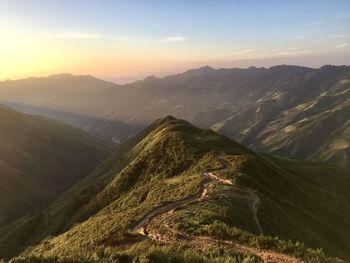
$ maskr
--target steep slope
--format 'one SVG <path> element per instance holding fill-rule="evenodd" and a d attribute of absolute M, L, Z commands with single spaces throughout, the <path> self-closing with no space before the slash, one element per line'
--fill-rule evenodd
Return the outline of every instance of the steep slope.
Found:
<path fill-rule="evenodd" d="M 23 114 L 4 107 L 0 106 L 0 220 L 0 228 L 22 216 L 37 213 L 51 202 L 61 193 L 69 188 L 91 172 L 111 151 L 111 146 L 92 137 L 75 128 L 39 117 Z"/>
<path fill-rule="evenodd" d="M 337 262 L 336 258 L 328 260 L 320 250 L 306 249 L 300 241 L 313 248 L 323 247 L 328 255 L 349 258 L 350 214 L 349 175 L 343 170 L 330 166 L 256 154 L 233 141 L 212 131 L 198 129 L 187 122 L 168 117 L 154 123 L 136 137 L 124 144 L 120 150 L 103 163 L 89 176 L 58 199 L 41 215 L 21 222 L 3 232 L 0 239 L 0 252 L 3 257 L 13 256 L 28 248 L 14 262 L 26 261 L 31 257 L 58 258 L 62 260 L 99 260 L 126 257 L 128 261 L 136 257 L 180 254 L 179 258 L 186 258 L 189 253 L 200 253 L 196 256 L 207 260 L 220 257 L 240 262 L 249 257 L 256 262 L 278 260 L 285 262 L 296 262 L 317 260 L 325 262 Z M 156 253 L 153 246 L 164 248 Z M 187 250 L 192 246 L 195 252 Z"/>
<path fill-rule="evenodd" d="M 123 141 L 144 128 L 154 119 L 170 114 L 189 121 L 203 128 L 210 128 L 256 150 L 296 157 L 302 159 L 326 161 L 345 167 L 350 167 L 350 146 L 341 142 L 349 128 L 349 114 L 350 66 L 325 66 L 318 69 L 282 65 L 269 68 L 227 69 L 215 69 L 206 67 L 163 78 L 149 77 L 143 80 L 121 86 L 81 77 L 68 76 L 62 85 L 53 78 L 35 80 L 42 87 L 47 87 L 44 92 L 41 88 L 33 92 L 22 93 L 22 90 L 35 90 L 28 80 L 7 82 L 0 83 L 0 98 L 21 110 L 54 118 L 68 122 L 110 141 L 114 138 Z M 86 92 L 83 88 L 74 89 L 85 85 L 89 87 L 96 85 L 92 92 Z M 61 94 L 56 91 L 59 86 L 66 87 Z M 304 141 L 314 140 L 306 147 Z M 71 95 L 68 86 L 73 90 Z M 21 92 L 10 92 L 20 90 Z"/>
<path fill-rule="evenodd" d="M 326 161 L 345 167 L 349 167 L 349 160 L 350 148 L 344 142 L 348 136 L 346 132 L 349 128 L 350 108 L 350 82 L 339 77 L 337 69 L 326 67 L 318 72 L 304 79 L 300 84 L 300 95 L 295 96 L 295 90 L 285 93 L 280 90 L 276 90 L 273 97 L 264 98 L 246 107 L 239 108 L 230 112 L 227 118 L 212 125 L 213 129 L 239 141 L 255 149 L 272 153 L 294 156 L 303 159 Z M 333 81 L 326 79 L 332 73 Z M 282 102 L 290 99 L 289 103 Z M 320 79 L 325 81 L 320 83 Z"/>

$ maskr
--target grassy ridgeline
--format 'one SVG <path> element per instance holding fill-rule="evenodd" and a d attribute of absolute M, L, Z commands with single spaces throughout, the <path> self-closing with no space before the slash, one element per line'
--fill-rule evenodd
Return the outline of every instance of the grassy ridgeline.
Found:
<path fill-rule="evenodd" d="M 262 155 L 258 155 L 227 138 L 208 130 L 201 130 L 184 121 L 168 117 L 154 123 L 138 136 L 128 142 L 116 153 L 99 166 L 92 174 L 65 194 L 48 208 L 40 218 L 33 218 L 10 230 L 6 236 L 0 239 L 0 250 L 3 254 L 16 244 L 16 250 L 12 250 L 12 256 L 27 248 L 20 258 L 39 257 L 68 259 L 83 256 L 92 260 L 101 255 L 111 256 L 123 250 L 135 257 L 139 255 L 132 249 L 144 239 L 130 232 L 131 228 L 153 209 L 169 202 L 186 198 L 195 194 L 206 179 L 203 173 L 209 170 L 219 171 L 220 176 L 233 180 L 234 186 L 212 185 L 205 201 L 192 203 L 174 211 L 171 215 L 164 214 L 153 219 L 149 226 L 149 230 L 177 243 L 176 249 L 189 246 L 201 236 L 213 238 L 219 243 L 227 240 L 259 249 L 268 249 L 305 259 L 316 258 L 324 261 L 328 260 L 321 250 L 310 249 L 306 247 L 323 248 L 328 255 L 348 257 L 349 197 L 345 190 L 349 188 L 349 178 L 345 171 L 333 167 Z M 260 237 L 252 211 L 252 203 L 249 197 L 241 192 L 248 190 L 259 197 L 260 202 L 257 214 L 265 235 Z M 137 253 L 145 255 L 153 248 L 151 243 Z M 164 222 L 172 226 L 172 231 L 166 230 Z M 36 229 L 28 226 L 38 225 Z M 184 249 L 179 256 L 184 255 Z"/>

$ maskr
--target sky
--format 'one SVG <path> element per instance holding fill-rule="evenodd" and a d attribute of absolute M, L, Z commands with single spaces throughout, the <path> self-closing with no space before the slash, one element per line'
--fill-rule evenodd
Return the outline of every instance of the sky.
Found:
<path fill-rule="evenodd" d="M 316 67 L 326 64 L 350 65 L 350 0 L 167 0 L 0 0 L 0 80 L 23 78 L 33 76 L 44 76 L 61 73 L 86 74 L 121 83 L 132 81 L 151 75 L 162 76 L 206 65 L 217 68 L 228 67 L 270 66 L 280 64 L 289 64 Z"/>

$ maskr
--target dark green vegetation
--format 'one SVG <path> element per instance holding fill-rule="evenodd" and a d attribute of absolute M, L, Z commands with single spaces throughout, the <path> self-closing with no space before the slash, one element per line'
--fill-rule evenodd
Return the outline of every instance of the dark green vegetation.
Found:
<path fill-rule="evenodd" d="M 0 253 L 2 257 L 9 258 L 20 254 L 16 261 L 28 262 L 29 258 L 51 262 L 58 260 L 87 262 L 92 261 L 109 262 L 113 259 L 117 262 L 160 262 L 207 262 L 217 257 L 217 262 L 260 262 L 265 257 L 264 250 L 274 257 L 288 257 L 289 262 L 297 262 L 291 256 L 303 259 L 307 262 L 339 262 L 324 255 L 350 259 L 350 241 L 350 179 L 346 171 L 330 166 L 256 154 L 237 143 L 212 131 L 199 129 L 186 122 L 168 117 L 154 123 L 137 136 L 127 141 L 119 150 L 100 165 L 88 176 L 60 197 L 38 216 L 25 219 L 7 228 L 0 236 Z M 170 202 L 183 199 L 200 192 L 204 185 L 207 192 L 198 200 L 184 204 L 169 212 L 157 215 L 147 226 L 148 237 L 133 232 L 132 228 L 151 211 Z M 204 174 L 209 171 L 224 179 L 232 180 L 233 185 L 211 180 Z M 259 235 L 260 231 L 258 221 L 265 235 Z M 171 257 L 174 261 L 163 261 Z"/>
<path fill-rule="evenodd" d="M 111 146 L 75 128 L 39 117 L 19 113 L 0 105 L 0 228 L 23 216 L 37 213 L 58 197 L 58 195 L 71 187 L 94 169 L 97 164 L 107 157 L 112 150 Z"/>
<path fill-rule="evenodd" d="M 166 245 L 158 246 L 147 241 L 143 241 L 133 245 L 127 249 L 119 252 L 109 248 L 100 247 L 95 251 L 94 259 L 82 256 L 75 256 L 64 259 L 64 262 L 73 263 L 111 262 L 122 263 L 129 263 L 136 262 L 141 263 L 145 262 L 160 263 L 186 263 L 190 262 L 197 263 L 239 263 L 243 262 L 256 263 L 263 263 L 261 258 L 253 254 L 235 252 L 224 247 L 220 242 L 200 251 L 196 251 L 191 247 L 184 245 Z M 23 263 L 27 262 L 34 263 L 51 263 L 62 262 L 58 257 L 51 257 L 31 256 L 31 257 L 16 258 L 10 262 L 15 263 Z"/>
<path fill-rule="evenodd" d="M 0 98 L 14 104 L 18 109 L 68 122 L 110 141 L 114 137 L 123 140 L 141 130 L 153 120 L 168 114 L 187 120 L 203 128 L 210 128 L 256 150 L 309 160 L 325 161 L 344 167 L 350 167 L 350 121 L 350 66 L 327 66 L 317 69 L 303 67 L 282 65 L 269 68 L 227 69 L 215 69 L 206 67 L 163 78 L 149 77 L 143 80 L 122 86 L 85 76 L 58 75 L 47 78 L 34 78 L 18 81 L 9 81 L 0 83 Z"/>

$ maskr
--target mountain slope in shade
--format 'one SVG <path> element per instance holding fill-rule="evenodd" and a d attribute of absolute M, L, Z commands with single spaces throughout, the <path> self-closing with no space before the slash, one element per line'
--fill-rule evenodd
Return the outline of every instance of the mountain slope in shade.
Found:
<path fill-rule="evenodd" d="M 4 99 L 13 100 L 26 103 L 32 105 L 43 107 L 48 107 L 53 109 L 68 110 L 74 110 L 76 111 L 83 106 L 78 104 L 79 100 L 83 101 L 87 99 L 95 93 L 105 89 L 107 89 L 115 84 L 95 78 L 91 76 L 76 76 L 69 74 L 59 74 L 46 77 L 42 77 L 38 78 L 34 77 L 20 80 L 9 80 L 0 82 L 1 90 L 1 97 Z"/>
<path fill-rule="evenodd" d="M 347 143 L 339 142 L 346 139 L 349 122 L 350 66 L 327 66 L 317 69 L 295 66 L 282 65 L 269 68 L 227 69 L 215 69 L 206 67 L 163 78 L 150 77 L 127 85 L 115 85 L 89 77 L 65 76 L 63 81 L 58 77 L 29 80 L 4 82 L 0 83 L 0 98 L 21 110 L 50 117 L 73 124 L 110 141 L 114 138 L 124 140 L 144 128 L 154 119 L 170 114 L 187 120 L 203 128 L 210 128 L 257 150 L 292 156 L 302 159 L 325 161 L 345 167 L 350 167 L 349 155 L 350 149 Z"/>
<path fill-rule="evenodd" d="M 304 162 L 265 155 L 259 155 L 235 142 L 210 130 L 202 130 L 184 121 L 168 117 L 154 123 L 141 133 L 122 145 L 121 149 L 104 162 L 90 175 L 64 194 L 39 216 L 24 220 L 2 232 L 0 240 L 0 254 L 5 257 L 13 256 L 26 249 L 14 262 L 24 262 L 31 257 L 58 258 L 62 260 L 77 260 L 80 256 L 91 260 L 127 257 L 129 261 L 141 255 L 156 256 L 160 254 L 179 253 L 182 258 L 191 253 L 198 253 L 200 257 L 209 257 L 210 253 L 219 257 L 237 258 L 238 262 L 249 256 L 255 257 L 254 263 L 271 256 L 275 260 L 286 259 L 282 262 L 301 262 L 300 259 L 324 262 L 339 262 L 335 259 L 328 259 L 322 252 L 305 248 L 300 241 L 313 248 L 323 248 L 327 255 L 349 258 L 350 214 L 349 175 L 342 169 L 317 163 Z M 166 248 L 156 253 L 153 246 Z M 187 251 L 187 247 L 193 247 L 192 252 Z"/>
<path fill-rule="evenodd" d="M 28 214 L 34 214 L 40 211 L 55 199 L 61 193 L 69 188 L 93 170 L 97 164 L 103 160 L 112 150 L 111 146 L 75 128 L 39 117 L 23 114 L 1 106 L 0 111 L 0 221 L 0 227 Z"/>

